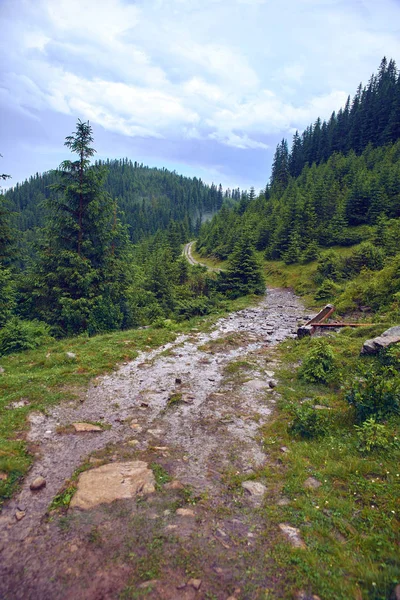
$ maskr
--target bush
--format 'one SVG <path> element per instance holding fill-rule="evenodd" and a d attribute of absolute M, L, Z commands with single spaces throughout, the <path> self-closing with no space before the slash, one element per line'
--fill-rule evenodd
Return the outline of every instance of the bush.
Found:
<path fill-rule="evenodd" d="M 324 280 L 322 284 L 317 290 L 314 296 L 314 300 L 327 300 L 332 298 L 336 296 L 340 292 L 342 288 L 332 280 L 328 278 Z"/>
<path fill-rule="evenodd" d="M 321 283 L 324 279 L 328 278 L 334 281 L 337 281 L 341 279 L 343 275 L 344 262 L 340 256 L 332 250 L 325 253 L 319 258 L 318 263 L 316 275 L 316 281 Z"/>
<path fill-rule="evenodd" d="M 359 449 L 363 452 L 370 452 L 376 449 L 388 449 L 391 444 L 388 431 L 385 425 L 377 423 L 373 417 L 371 417 L 364 422 L 361 426 L 355 426 L 359 443 Z"/>
<path fill-rule="evenodd" d="M 306 354 L 305 358 L 298 372 L 299 377 L 310 383 L 327 383 L 332 380 L 335 375 L 337 370 L 333 348 L 328 343 L 325 339 L 318 339 L 313 342 L 313 346 L 310 351 Z"/>
<path fill-rule="evenodd" d="M 17 318 L 12 318 L 0 331 L 0 356 L 13 353 L 32 349 L 54 340 L 50 335 L 50 327 L 45 323 L 38 321 L 24 321 Z"/>
<path fill-rule="evenodd" d="M 355 411 L 355 419 L 357 423 L 362 423 L 371 417 L 377 420 L 381 420 L 389 415 L 400 413 L 400 375 L 391 367 L 384 367 L 378 371 L 367 371 L 364 376 L 353 384 L 346 394 L 346 399 L 350 405 L 354 407 Z"/>
<path fill-rule="evenodd" d="M 290 434 L 297 435 L 304 439 L 311 439 L 323 436 L 326 433 L 328 424 L 326 415 L 315 409 L 311 403 L 305 403 L 294 408 L 294 415 L 292 423 L 289 425 L 288 430 Z"/>

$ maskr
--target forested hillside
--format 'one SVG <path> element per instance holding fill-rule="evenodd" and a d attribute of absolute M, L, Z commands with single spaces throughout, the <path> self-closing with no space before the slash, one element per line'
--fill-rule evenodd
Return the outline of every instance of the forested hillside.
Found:
<path fill-rule="evenodd" d="M 247 292 L 263 293 L 264 285 L 260 269 L 244 238 L 238 247 L 239 257 L 241 251 L 248 254 L 246 265 L 242 267 L 241 260 L 226 274 L 208 274 L 204 268 L 190 266 L 182 256 L 182 245 L 199 229 L 202 219 L 217 211 L 223 202 L 234 203 L 241 195 L 239 190 L 223 192 L 222 186 L 206 185 L 199 179 L 180 176 L 165 169 L 149 168 L 126 159 L 91 162 L 96 151 L 92 144 L 94 140 L 91 125 L 79 120 L 75 132 L 66 138 L 65 145 L 76 156 L 76 160 L 65 160 L 58 170 L 33 177 L 22 185 L 17 185 L 1 197 L 0 232 L 0 355 L 40 344 L 51 336 L 61 337 L 85 332 L 91 335 L 99 332 L 135 327 L 169 319 L 180 320 L 210 312 L 227 297 L 235 297 Z M 236 286 L 238 274 L 243 280 L 240 286 Z"/>
<path fill-rule="evenodd" d="M 232 208 L 224 206 L 213 219 L 202 227 L 197 246 L 200 252 L 224 259 L 229 257 L 238 236 L 245 234 L 266 260 L 280 260 L 287 264 L 305 264 L 318 260 L 314 276 L 314 286 L 321 287 L 318 298 L 332 300 L 345 290 L 345 283 L 366 270 L 370 272 L 363 285 L 352 292 L 354 302 L 347 303 L 348 306 L 389 304 L 400 289 L 400 281 L 397 270 L 400 259 L 397 242 L 400 232 L 400 179 L 399 76 L 395 63 L 384 59 L 377 74 L 364 89 L 360 85 L 352 103 L 348 102 L 328 123 L 317 122 L 306 129 L 302 137 L 295 135 L 290 154 L 285 139 L 277 147 L 270 181 L 263 195 L 240 203 Z M 327 252 L 328 247 L 354 247 L 352 251 Z"/>
<path fill-rule="evenodd" d="M 115 200 L 123 222 L 129 225 L 129 237 L 134 243 L 161 229 L 166 229 L 172 220 L 182 223 L 188 234 L 198 227 L 204 215 L 215 213 L 221 206 L 224 199 L 240 199 L 240 190 L 223 191 L 221 185 L 206 185 L 200 179 L 184 177 L 166 169 L 150 168 L 127 159 L 96 161 L 92 168 L 107 167 L 104 183 L 104 188 Z M 45 216 L 44 201 L 56 197 L 57 193 L 53 187 L 60 177 L 56 170 L 41 174 L 37 174 L 21 184 L 17 184 L 3 195 L 14 215 L 15 226 L 20 231 L 25 232 L 44 225 Z"/>

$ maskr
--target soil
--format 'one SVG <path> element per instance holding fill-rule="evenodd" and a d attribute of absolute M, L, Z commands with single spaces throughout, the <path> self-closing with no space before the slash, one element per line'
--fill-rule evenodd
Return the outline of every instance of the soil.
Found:
<path fill-rule="evenodd" d="M 273 598 L 285 598 L 285 574 L 269 559 L 268 548 L 281 533 L 266 522 L 263 516 L 263 502 L 277 502 L 276 493 L 260 473 L 268 460 L 258 429 L 268 421 L 276 400 L 274 373 L 277 367 L 276 344 L 295 335 L 298 320 L 304 316 L 304 308 L 289 289 L 271 289 L 257 306 L 240 311 L 218 321 L 211 333 L 193 332 L 123 365 L 113 374 L 96 379 L 79 401 L 62 403 L 47 414 L 31 414 L 29 440 L 37 449 L 36 460 L 19 494 L 6 505 L 0 519 L 0 597 L 6 599 L 95 599 L 140 598 L 184 600 L 213 598 L 262 599 L 269 589 Z M 158 482 L 156 494 L 117 501 L 86 510 L 63 507 L 49 512 L 49 506 L 57 494 L 76 485 L 71 479 L 76 469 L 93 467 L 111 462 L 142 460 L 153 468 Z M 249 479 L 255 479 L 266 486 L 266 496 L 251 496 L 240 484 Z M 100 423 L 103 431 L 75 432 L 72 423 Z M 39 476 L 46 478 L 46 486 L 37 491 L 30 490 L 30 483 Z M 179 508 L 190 509 L 194 514 L 177 514 Z M 15 516 L 17 510 L 27 513 L 19 522 Z M 199 588 L 191 582 L 192 578 L 202 580 Z"/>

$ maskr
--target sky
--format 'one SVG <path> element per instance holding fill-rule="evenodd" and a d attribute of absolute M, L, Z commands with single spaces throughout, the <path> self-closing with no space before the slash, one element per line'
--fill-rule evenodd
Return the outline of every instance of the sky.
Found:
<path fill-rule="evenodd" d="M 0 90 L 0 173 L 10 173 L 13 177 L 3 188 L 58 166 L 62 161 L 71 157 L 63 142 L 74 130 L 78 119 L 89 121 L 93 128 L 97 158 L 130 158 L 151 166 L 163 167 L 227 187 L 263 189 L 268 181 L 276 145 L 284 137 L 290 141 L 297 128 L 300 132 L 319 117 L 327 119 L 344 104 L 348 95 L 353 96 L 359 83 L 366 84 L 383 57 L 393 58 L 400 67 L 400 0 L 198 0 L 0 0 L 1 51 Z"/>

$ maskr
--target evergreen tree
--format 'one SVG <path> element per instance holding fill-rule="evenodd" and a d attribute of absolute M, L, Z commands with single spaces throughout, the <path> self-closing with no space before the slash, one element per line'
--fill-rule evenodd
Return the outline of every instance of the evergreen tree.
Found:
<path fill-rule="evenodd" d="M 65 161 L 61 164 L 59 173 L 60 181 L 53 185 L 53 190 L 59 193 L 46 201 L 47 212 L 47 222 L 40 248 L 38 260 L 31 271 L 25 296 L 29 311 L 58 328 L 59 333 L 70 334 L 85 331 L 92 333 L 117 328 L 123 324 L 124 316 L 121 302 L 128 272 L 122 265 L 126 256 L 127 239 L 116 213 L 116 204 L 103 189 L 105 174 L 104 167 L 90 168 L 90 158 L 96 152 L 90 145 L 93 140 L 91 126 L 79 120 L 74 134 L 66 138 L 65 145 L 73 152 L 78 154 L 78 161 Z"/>
<path fill-rule="evenodd" d="M 232 253 L 229 258 L 229 265 L 226 272 L 221 272 L 219 288 L 233 298 L 249 294 L 263 294 L 265 290 L 265 281 L 259 264 L 255 255 L 253 246 L 247 233 L 244 233 L 236 244 Z"/>

